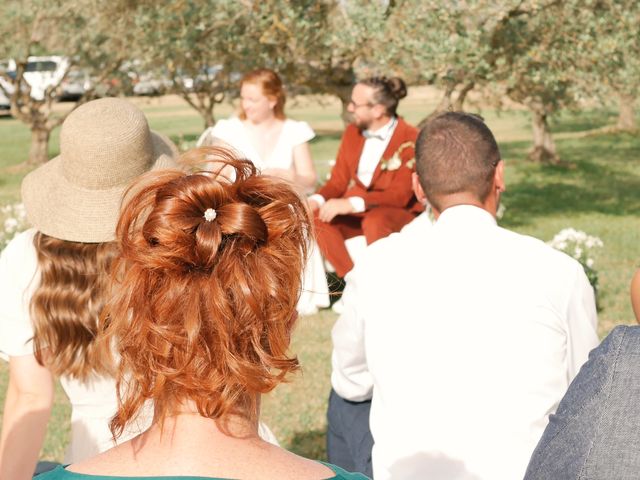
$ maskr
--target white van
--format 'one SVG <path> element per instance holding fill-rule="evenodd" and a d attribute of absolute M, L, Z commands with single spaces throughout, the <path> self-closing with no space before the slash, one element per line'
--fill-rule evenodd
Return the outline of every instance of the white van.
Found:
<path fill-rule="evenodd" d="M 43 100 L 44 98 L 46 89 L 52 86 L 58 87 L 70 66 L 69 57 L 57 56 L 29 56 L 24 73 L 24 78 L 31 88 L 31 97 L 37 100 Z"/>
<path fill-rule="evenodd" d="M 8 111 L 11 107 L 11 103 L 10 98 L 14 91 L 14 87 L 13 84 L 6 80 L 4 77 L 0 76 L 0 111 L 5 110 L 3 111 Z"/>
<path fill-rule="evenodd" d="M 11 59 L 2 59 L 0 62 L 0 72 L 4 75 L 0 75 L 0 111 L 9 111 L 11 106 L 10 97 L 14 91 L 13 79 L 15 78 L 15 62 Z"/>

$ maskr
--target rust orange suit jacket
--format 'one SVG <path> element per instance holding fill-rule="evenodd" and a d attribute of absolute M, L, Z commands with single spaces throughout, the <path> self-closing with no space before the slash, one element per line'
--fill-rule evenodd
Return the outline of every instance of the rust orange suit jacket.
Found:
<path fill-rule="evenodd" d="M 365 138 L 355 125 L 349 125 L 343 135 L 335 163 L 329 181 L 316 192 L 323 196 L 326 200 L 334 198 L 344 198 L 356 196 L 364 199 L 366 210 L 380 206 L 386 206 L 402 208 L 418 213 L 424 209 L 417 201 L 412 190 L 411 176 L 415 168 L 415 158 L 414 145 L 419 131 L 398 116 L 398 123 L 387 147 L 374 172 L 370 185 L 366 187 L 357 177 L 357 170 L 360 157 L 364 146 Z M 399 155 L 402 162 L 398 168 L 392 170 L 383 168 L 385 163 L 389 161 L 403 144 L 411 141 L 411 145 L 405 145 Z"/>

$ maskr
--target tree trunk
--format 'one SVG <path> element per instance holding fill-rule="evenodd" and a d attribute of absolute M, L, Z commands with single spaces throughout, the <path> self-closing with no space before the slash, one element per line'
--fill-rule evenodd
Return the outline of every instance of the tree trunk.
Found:
<path fill-rule="evenodd" d="M 213 108 L 209 109 L 204 109 L 200 112 L 204 120 L 204 129 L 214 126 L 216 122 L 213 113 Z"/>
<path fill-rule="evenodd" d="M 428 116 L 424 118 L 418 123 L 417 128 L 421 129 L 434 117 L 443 112 L 451 110 L 452 104 L 451 98 L 455 88 L 455 84 L 448 84 L 446 88 L 443 96 L 440 102 L 432 112 Z"/>
<path fill-rule="evenodd" d="M 43 164 L 49 160 L 48 155 L 48 150 L 50 134 L 50 129 L 37 125 L 32 125 L 31 132 L 31 141 L 27 165 L 30 166 L 35 167 Z"/>
<path fill-rule="evenodd" d="M 470 82 L 462 86 L 459 92 L 457 97 L 452 106 L 453 111 L 463 111 L 463 107 L 466 97 L 470 91 L 474 88 L 475 84 L 474 82 Z"/>
<path fill-rule="evenodd" d="M 351 100 L 352 85 L 333 85 L 331 89 L 327 89 L 327 93 L 330 93 L 338 97 L 341 103 L 341 118 L 345 127 L 352 122 L 352 118 L 351 114 L 348 110 L 348 106 Z"/>
<path fill-rule="evenodd" d="M 559 163 L 559 158 L 557 152 L 555 143 L 550 132 L 547 120 L 547 114 L 542 106 L 541 108 L 532 107 L 532 114 L 533 145 L 529 152 L 529 157 L 532 161 L 547 163 Z"/>
<path fill-rule="evenodd" d="M 629 131 L 633 131 L 637 129 L 634 107 L 635 98 L 630 95 L 620 93 L 618 94 L 619 102 L 619 113 L 616 126 L 618 130 Z"/>
<path fill-rule="evenodd" d="M 341 97 L 338 98 L 340 98 L 341 106 L 341 118 L 345 127 L 349 124 L 351 123 L 351 121 L 352 117 L 350 112 L 348 111 L 348 107 L 350 100 L 347 100 Z"/>

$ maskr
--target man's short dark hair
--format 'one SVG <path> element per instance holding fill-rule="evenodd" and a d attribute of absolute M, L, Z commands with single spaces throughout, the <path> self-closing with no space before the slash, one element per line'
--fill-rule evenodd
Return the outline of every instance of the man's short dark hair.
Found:
<path fill-rule="evenodd" d="M 416 145 L 416 169 L 425 194 L 430 204 L 439 211 L 441 199 L 445 196 L 457 193 L 471 193 L 482 203 L 490 193 L 495 169 L 501 158 L 498 146 L 493 135 L 480 116 L 459 112 L 446 112 L 429 121 L 419 134 Z"/>

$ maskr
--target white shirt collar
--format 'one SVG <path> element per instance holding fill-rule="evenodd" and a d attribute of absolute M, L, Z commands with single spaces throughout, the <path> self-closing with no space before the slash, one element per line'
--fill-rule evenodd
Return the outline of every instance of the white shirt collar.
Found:
<path fill-rule="evenodd" d="M 363 131 L 363 136 L 368 139 L 371 138 L 376 138 L 384 141 L 392 134 L 395 128 L 397 121 L 397 117 L 393 116 L 385 125 L 374 131 L 368 130 Z"/>
<path fill-rule="evenodd" d="M 491 225 L 497 225 L 496 219 L 487 211 L 474 205 L 463 204 L 450 207 L 444 210 L 437 219 L 436 224 L 443 225 L 454 224 Z"/>

